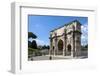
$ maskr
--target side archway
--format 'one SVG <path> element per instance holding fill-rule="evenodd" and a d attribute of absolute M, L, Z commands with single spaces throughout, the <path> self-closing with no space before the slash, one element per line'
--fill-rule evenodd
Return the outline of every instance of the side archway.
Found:
<path fill-rule="evenodd" d="M 71 55 L 71 45 L 69 43 L 67 47 L 68 53 L 68 55 Z"/>

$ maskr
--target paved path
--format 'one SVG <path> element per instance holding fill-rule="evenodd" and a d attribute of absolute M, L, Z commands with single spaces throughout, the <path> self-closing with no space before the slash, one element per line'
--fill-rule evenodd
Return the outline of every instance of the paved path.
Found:
<path fill-rule="evenodd" d="M 74 58 L 70 56 L 59 56 L 61 55 L 57 56 L 52 56 L 52 60 L 63 59 L 81 59 L 88 58 L 88 54 L 87 56 L 88 53 L 84 51 L 80 54 L 82 55 L 78 57 L 74 57 Z M 41 55 L 43 56 L 38 56 L 32 57 L 27 60 L 32 61 L 31 59 L 33 59 L 33 61 L 42 60 L 50 60 L 50 56 L 48 55 Z M 47 52 L 49 50 L 42 50 L 42 52 Z"/>
<path fill-rule="evenodd" d="M 74 58 L 70 56 L 52 56 L 52 60 L 63 59 L 81 59 L 86 58 L 82 56 Z M 42 60 L 50 60 L 49 57 L 51 56 L 47 55 L 45 56 L 40 56 L 32 57 L 33 61 Z M 32 61 L 30 57 L 29 60 L 30 61 Z"/>
<path fill-rule="evenodd" d="M 49 57 L 51 56 L 46 56 L 48 55 L 44 56 L 40 56 L 32 57 L 34 61 L 35 60 L 49 60 Z M 63 59 L 71 59 L 66 57 L 62 57 L 58 56 L 60 57 L 54 56 L 52 56 L 52 60 Z M 29 58 L 29 62 L 31 59 L 32 58 Z"/>

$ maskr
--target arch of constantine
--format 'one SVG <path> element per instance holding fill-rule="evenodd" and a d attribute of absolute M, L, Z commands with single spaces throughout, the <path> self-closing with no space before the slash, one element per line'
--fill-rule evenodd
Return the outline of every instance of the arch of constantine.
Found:
<path fill-rule="evenodd" d="M 55 56 L 61 55 L 62 56 L 69 56 L 76 57 L 80 55 L 81 49 L 81 23 L 77 20 L 75 20 L 67 24 L 65 24 L 62 26 L 55 29 L 51 31 L 50 32 L 50 49 L 49 54 Z"/>

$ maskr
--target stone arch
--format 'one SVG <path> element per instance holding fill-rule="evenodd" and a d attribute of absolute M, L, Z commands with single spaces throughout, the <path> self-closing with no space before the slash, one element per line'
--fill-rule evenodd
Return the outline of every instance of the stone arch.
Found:
<path fill-rule="evenodd" d="M 70 44 L 67 45 L 68 55 L 71 55 L 71 50 L 72 48 Z"/>
<path fill-rule="evenodd" d="M 53 49 L 54 51 L 54 47 L 53 45 Z"/>
<path fill-rule="evenodd" d="M 58 48 L 58 54 L 62 55 L 63 53 L 63 49 L 64 43 L 63 45 L 63 40 L 60 39 L 58 42 L 58 46 L 57 44 Z"/>
<path fill-rule="evenodd" d="M 52 50 L 52 54 L 54 54 L 54 51 L 55 47 L 53 45 Z"/>
<path fill-rule="evenodd" d="M 58 50 L 63 50 L 63 40 L 60 39 L 58 42 Z"/>

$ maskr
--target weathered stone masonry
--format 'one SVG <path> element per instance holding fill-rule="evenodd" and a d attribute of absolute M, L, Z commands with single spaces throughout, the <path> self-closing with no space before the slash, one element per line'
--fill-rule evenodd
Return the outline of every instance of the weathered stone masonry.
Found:
<path fill-rule="evenodd" d="M 71 22 L 55 29 L 51 31 L 50 32 L 50 49 L 49 53 L 50 55 L 54 55 L 58 56 L 59 55 L 66 56 L 70 56 L 75 57 L 80 55 L 81 49 L 81 23 L 79 21 L 75 20 Z"/>

